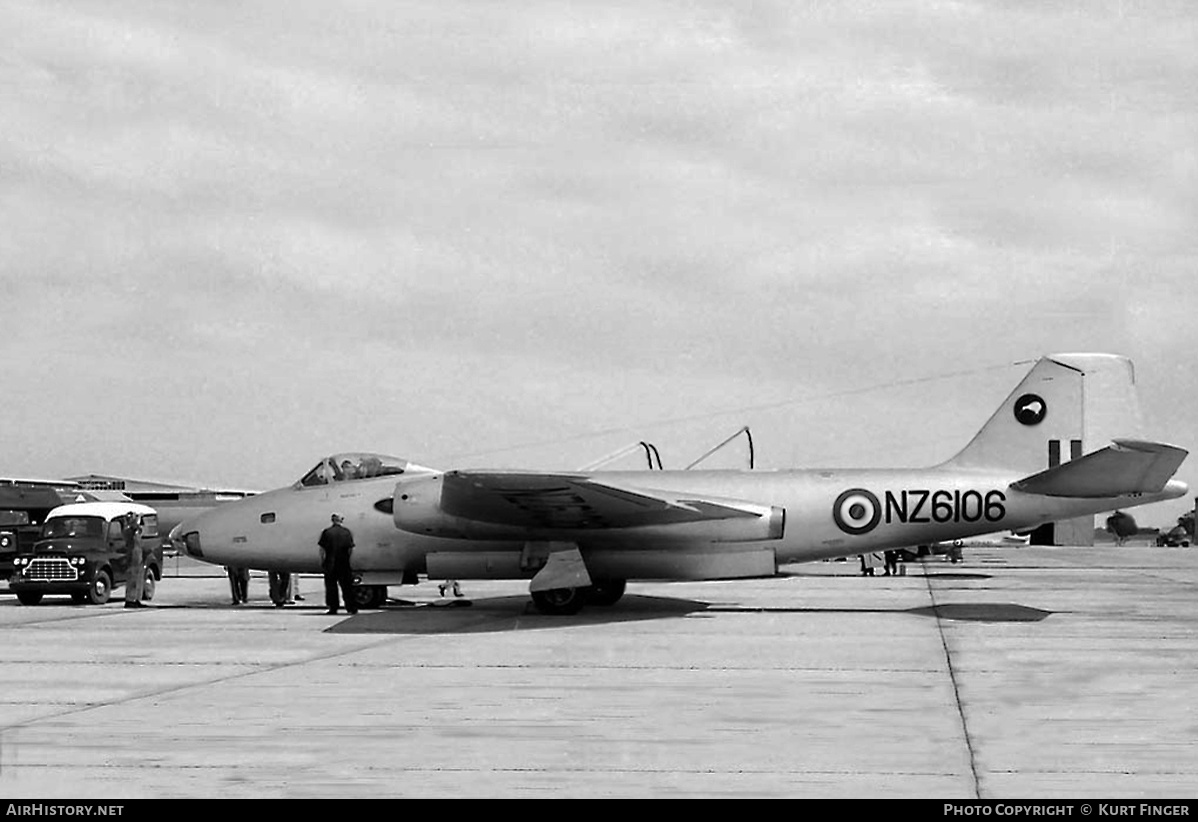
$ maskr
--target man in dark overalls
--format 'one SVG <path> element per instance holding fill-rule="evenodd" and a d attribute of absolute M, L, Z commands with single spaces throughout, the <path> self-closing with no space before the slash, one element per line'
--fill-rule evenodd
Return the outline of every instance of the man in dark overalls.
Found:
<path fill-rule="evenodd" d="M 139 515 L 131 510 L 125 516 L 121 525 L 126 549 L 129 553 L 127 576 L 125 587 L 125 608 L 137 608 L 146 607 L 142 601 L 145 569 L 144 554 L 141 536 L 142 527 Z"/>
<path fill-rule="evenodd" d="M 351 557 L 354 544 L 352 532 L 342 525 L 343 519 L 339 514 L 331 514 L 331 525 L 322 531 L 319 540 L 321 565 L 324 577 L 325 595 L 328 614 L 336 614 L 339 606 L 338 587 L 344 600 L 346 613 L 357 614 L 357 607 L 353 598 L 353 584 L 351 564 Z"/>

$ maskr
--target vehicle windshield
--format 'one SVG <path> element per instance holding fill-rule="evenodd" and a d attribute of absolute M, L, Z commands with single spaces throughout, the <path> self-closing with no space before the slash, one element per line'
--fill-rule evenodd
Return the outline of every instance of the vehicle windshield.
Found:
<path fill-rule="evenodd" d="M 18 526 L 30 524 L 29 513 L 25 511 L 7 510 L 0 510 L 0 526 Z"/>
<path fill-rule="evenodd" d="M 299 481 L 300 486 L 310 487 L 355 480 L 387 476 L 398 476 L 414 470 L 419 471 L 429 470 L 399 458 L 371 453 L 354 452 L 331 455 L 322 460 Z"/>
<path fill-rule="evenodd" d="M 43 528 L 42 538 L 52 538 L 75 537 L 73 538 L 93 537 L 102 538 L 104 535 L 105 519 L 95 516 L 68 516 L 48 519 Z"/>

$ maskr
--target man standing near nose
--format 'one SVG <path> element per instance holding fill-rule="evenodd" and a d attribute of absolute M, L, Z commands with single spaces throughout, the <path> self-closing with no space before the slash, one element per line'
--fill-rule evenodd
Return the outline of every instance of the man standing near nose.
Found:
<path fill-rule="evenodd" d="M 145 569 L 144 554 L 141 537 L 142 525 L 138 514 L 130 510 L 124 517 L 121 526 L 126 549 L 129 554 L 127 577 L 125 585 L 125 608 L 146 607 L 142 601 Z"/>
<path fill-rule="evenodd" d="M 331 516 L 331 524 L 322 531 L 319 540 L 321 566 L 323 571 L 327 614 L 336 614 L 339 606 L 338 587 L 344 600 L 346 613 L 357 614 L 357 608 L 353 598 L 353 587 L 351 557 L 354 544 L 352 532 L 342 525 L 343 518 L 334 512 Z"/>

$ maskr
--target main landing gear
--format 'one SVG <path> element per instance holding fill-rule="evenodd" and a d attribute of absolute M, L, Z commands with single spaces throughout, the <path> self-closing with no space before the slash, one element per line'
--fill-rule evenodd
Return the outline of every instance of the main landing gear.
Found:
<path fill-rule="evenodd" d="M 379 609 L 387 600 L 387 585 L 355 585 L 352 590 L 355 606 L 359 609 Z"/>
<path fill-rule="evenodd" d="M 586 587 L 562 588 L 531 592 L 531 597 L 537 610 L 546 615 L 572 615 L 577 613 L 586 605 L 610 606 L 619 601 L 625 592 L 626 580 L 603 580 Z"/>

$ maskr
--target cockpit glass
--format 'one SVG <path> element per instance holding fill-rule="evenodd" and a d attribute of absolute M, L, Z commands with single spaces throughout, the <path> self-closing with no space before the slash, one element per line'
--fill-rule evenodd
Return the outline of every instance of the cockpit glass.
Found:
<path fill-rule="evenodd" d="M 43 528 L 42 538 L 54 538 L 73 537 L 77 538 L 90 537 L 102 537 L 104 533 L 104 526 L 105 522 L 101 517 L 87 516 L 73 516 L 71 517 L 57 517 L 47 520 Z"/>
<path fill-rule="evenodd" d="M 299 484 L 306 487 L 318 486 L 360 479 L 402 475 L 408 470 L 409 462 L 399 458 L 379 454 L 355 452 L 336 454 L 322 460 L 301 479 Z"/>

